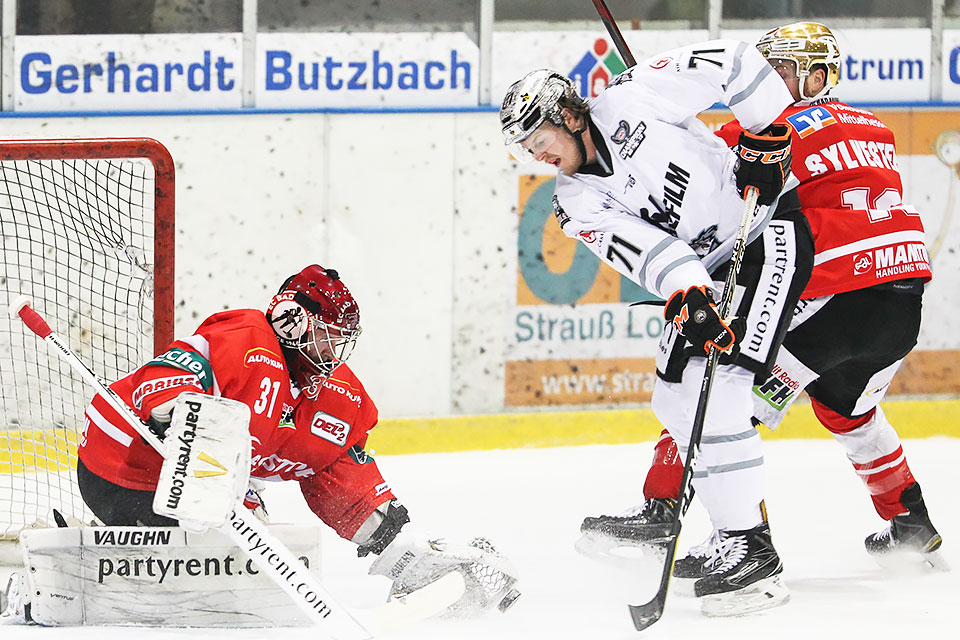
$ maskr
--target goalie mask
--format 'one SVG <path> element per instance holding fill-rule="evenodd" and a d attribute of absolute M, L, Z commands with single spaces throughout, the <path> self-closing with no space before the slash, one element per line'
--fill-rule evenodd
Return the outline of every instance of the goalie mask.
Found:
<path fill-rule="evenodd" d="M 266 315 L 285 353 L 292 378 L 302 390 L 314 389 L 349 357 L 360 334 L 358 305 L 335 270 L 312 265 L 286 280 L 269 305 Z"/>
<path fill-rule="evenodd" d="M 800 80 L 799 88 L 801 99 L 812 100 L 818 98 L 837 85 L 840 79 L 841 59 L 836 38 L 827 26 L 813 22 L 798 22 L 774 29 L 766 33 L 758 42 L 757 48 L 766 59 L 783 59 L 793 61 L 796 66 L 796 73 Z M 805 81 L 816 65 L 824 65 L 826 72 L 826 81 L 824 89 L 816 95 L 808 96 L 805 91 Z"/>
<path fill-rule="evenodd" d="M 549 146 L 555 137 L 535 143 L 533 148 L 526 148 L 520 144 L 533 134 L 546 121 L 567 130 L 562 111 L 564 107 L 580 112 L 587 112 L 587 104 L 578 94 L 572 81 L 568 78 L 554 71 L 543 69 L 530 72 L 512 85 L 507 91 L 500 110 L 500 118 L 505 142 L 512 156 L 521 163 L 529 162 L 541 150 Z M 570 132 L 579 140 L 576 133 Z"/>

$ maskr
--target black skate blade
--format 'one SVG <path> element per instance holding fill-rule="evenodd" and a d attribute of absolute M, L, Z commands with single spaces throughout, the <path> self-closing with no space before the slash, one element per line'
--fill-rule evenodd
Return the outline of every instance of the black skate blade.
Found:
<path fill-rule="evenodd" d="M 642 605 L 629 605 L 630 614 L 634 625 L 637 631 L 641 631 L 652 625 L 658 621 L 662 615 L 665 603 L 666 595 L 666 590 L 661 589 L 655 598 L 648 602 Z"/>

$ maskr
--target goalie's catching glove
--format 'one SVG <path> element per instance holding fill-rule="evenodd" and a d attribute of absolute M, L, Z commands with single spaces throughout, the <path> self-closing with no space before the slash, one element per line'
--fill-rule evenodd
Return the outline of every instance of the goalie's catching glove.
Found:
<path fill-rule="evenodd" d="M 452 571 L 459 571 L 464 576 L 465 590 L 463 597 L 448 608 L 447 613 L 462 616 L 476 615 L 495 606 L 505 612 L 521 594 L 514 587 L 517 580 L 516 571 L 510 562 L 485 538 L 476 538 L 466 545 L 453 544 L 441 539 L 431 539 L 403 530 L 380 554 L 368 570 L 371 575 L 382 575 L 394 580 L 389 597 L 402 596 L 424 587 Z"/>
<path fill-rule="evenodd" d="M 738 160 L 734 171 L 738 191 L 742 197 L 747 186 L 753 186 L 759 190 L 758 203 L 762 205 L 770 205 L 781 192 L 792 162 L 791 147 L 791 136 L 788 126 L 780 124 L 773 124 L 758 135 L 752 134 L 745 130 L 741 132 L 736 149 Z"/>
<path fill-rule="evenodd" d="M 732 352 L 737 339 L 732 329 L 720 317 L 713 301 L 712 292 L 703 286 L 677 291 L 670 297 L 665 306 L 664 316 L 666 321 L 672 323 L 679 333 L 695 346 L 700 346 L 708 354 L 711 346 L 725 352 Z"/>

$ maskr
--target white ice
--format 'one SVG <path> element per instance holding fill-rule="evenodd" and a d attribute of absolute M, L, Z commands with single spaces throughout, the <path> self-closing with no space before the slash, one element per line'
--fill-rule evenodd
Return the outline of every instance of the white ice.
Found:
<path fill-rule="evenodd" d="M 462 541 L 478 535 L 489 537 L 519 567 L 522 596 L 506 615 L 495 611 L 475 620 L 429 620 L 390 637 L 409 640 L 548 638 L 555 640 L 651 638 L 674 639 L 707 638 L 711 640 L 869 638 L 958 638 L 956 606 L 960 604 L 960 513 L 957 509 L 955 463 L 960 456 L 960 439 L 941 437 L 903 442 L 908 461 L 921 486 L 933 520 L 945 540 L 942 552 L 955 571 L 893 574 L 878 567 L 863 551 L 862 537 L 883 527 L 858 478 L 833 440 L 781 440 L 766 443 L 768 506 L 776 546 L 786 566 L 784 577 L 793 597 L 785 606 L 744 617 L 719 619 L 702 617 L 696 600 L 670 595 L 662 620 L 640 634 L 633 629 L 626 604 L 644 602 L 652 596 L 659 578 L 659 565 L 623 569 L 582 558 L 573 549 L 583 515 L 618 512 L 642 500 L 641 487 L 653 444 L 430 454 L 376 457 L 383 472 L 412 513 L 411 529 Z M 105 628 L 44 628 L 2 625 L 0 640 L 74 639 L 93 640 L 163 640 L 180 638 L 320 640 L 316 629 L 252 630 L 201 630 Z M 356 559 L 354 547 L 330 535 L 324 536 L 324 581 L 348 606 L 372 607 L 386 597 L 387 580 L 365 575 L 369 559 Z M 274 521 L 310 522 L 312 518 L 295 486 L 272 485 L 265 496 Z M 682 551 L 708 534 L 705 512 L 695 503 L 686 518 L 680 543 Z"/>

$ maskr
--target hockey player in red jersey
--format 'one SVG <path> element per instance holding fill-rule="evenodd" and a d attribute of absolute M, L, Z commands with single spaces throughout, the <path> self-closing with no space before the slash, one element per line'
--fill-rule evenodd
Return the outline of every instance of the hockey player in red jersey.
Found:
<path fill-rule="evenodd" d="M 468 591 L 458 609 L 483 608 L 520 595 L 512 589 L 515 575 L 506 560 L 485 541 L 445 548 L 401 529 L 410 519 L 364 447 L 370 430 L 378 423 L 378 409 L 346 362 L 360 333 L 358 305 L 336 271 L 312 265 L 286 280 L 265 311 L 246 309 L 224 311 L 208 317 L 191 336 L 174 341 L 165 352 L 110 386 L 161 438 L 170 423 L 174 405 L 181 392 L 199 392 L 237 400 L 249 406 L 251 442 L 250 475 L 253 482 L 290 480 L 298 482 L 309 509 L 341 536 L 358 544 L 358 555 L 379 554 L 370 571 L 393 579 L 395 592 L 414 590 L 460 565 L 486 566 L 499 581 L 482 585 L 466 576 Z M 152 504 L 162 462 L 161 457 L 98 395 L 88 407 L 77 472 L 82 496 L 95 515 L 106 525 L 176 526 L 176 521 L 153 513 Z M 245 503 L 251 510 L 259 506 L 259 495 L 251 490 Z"/>
<path fill-rule="evenodd" d="M 898 436 L 878 405 L 903 359 L 915 345 L 920 327 L 922 285 L 932 277 L 918 210 L 904 203 L 893 134 L 873 113 L 847 105 L 829 94 L 839 81 L 840 53 L 833 35 L 826 26 L 806 21 L 773 29 L 756 45 L 790 90 L 795 102 L 779 119 L 793 132 L 793 172 L 800 180 L 798 192 L 815 240 L 815 265 L 771 375 L 755 387 L 755 418 L 774 429 L 802 389 L 808 393 L 816 417 L 839 442 L 867 490 L 880 517 L 889 522 L 887 528 L 865 539 L 866 551 L 881 559 L 901 550 L 916 554 L 931 564 L 938 565 L 941 538 L 930 521 L 919 486 L 909 468 Z M 645 504 L 623 515 L 585 518 L 582 529 L 586 538 L 608 537 L 623 543 L 654 541 L 664 536 L 679 494 L 682 466 L 674 441 L 665 430 L 656 446 L 653 462 L 644 485 Z M 675 564 L 674 577 L 696 578 L 703 574 L 705 561 L 718 539 L 714 536 Z M 736 144 L 742 127 L 734 120 L 717 132 L 730 146 Z"/>

